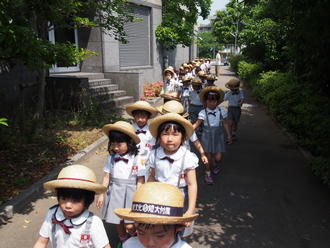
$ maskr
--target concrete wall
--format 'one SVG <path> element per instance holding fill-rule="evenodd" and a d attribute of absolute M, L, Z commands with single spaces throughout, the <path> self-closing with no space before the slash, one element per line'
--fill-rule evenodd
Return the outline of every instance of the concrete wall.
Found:
<path fill-rule="evenodd" d="M 83 48 L 88 49 L 97 53 L 97 55 L 91 57 L 81 62 L 80 67 L 81 71 L 84 72 L 103 72 L 103 57 L 102 59 L 103 54 L 102 33 L 100 28 L 80 28 L 78 31 L 78 44 L 80 48 Z"/>
<path fill-rule="evenodd" d="M 162 68 L 163 58 L 161 49 L 156 41 L 155 32 L 156 27 L 161 23 L 162 19 L 161 0 L 154 0 L 144 1 L 134 0 L 133 3 L 140 4 L 146 6 L 151 7 L 151 66 L 125 67 L 121 67 L 119 60 L 119 42 L 112 37 L 105 33 L 103 33 L 103 61 L 105 76 L 107 78 L 111 78 L 113 82 L 118 84 L 120 88 L 128 91 L 128 94 L 133 96 L 137 101 L 143 94 L 143 85 L 147 83 L 162 80 Z"/>

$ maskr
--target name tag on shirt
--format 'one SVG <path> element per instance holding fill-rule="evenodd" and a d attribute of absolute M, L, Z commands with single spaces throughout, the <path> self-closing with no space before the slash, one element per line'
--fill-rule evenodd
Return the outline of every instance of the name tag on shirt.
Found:
<path fill-rule="evenodd" d="M 184 174 L 180 174 L 179 179 L 179 187 L 182 187 L 186 186 L 186 180 L 185 179 L 186 175 Z"/>
<path fill-rule="evenodd" d="M 132 168 L 132 173 L 131 171 L 132 176 L 137 176 L 138 172 L 138 166 L 137 165 L 133 165 Z"/>

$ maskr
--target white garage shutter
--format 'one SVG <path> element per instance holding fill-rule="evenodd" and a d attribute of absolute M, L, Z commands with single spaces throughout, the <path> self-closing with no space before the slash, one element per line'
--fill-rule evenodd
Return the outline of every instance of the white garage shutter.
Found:
<path fill-rule="evenodd" d="M 120 65 L 121 67 L 140 66 L 146 66 L 151 65 L 151 51 L 150 47 L 151 41 L 151 31 L 150 33 L 151 26 L 150 22 L 151 12 L 151 8 L 143 6 L 132 5 L 132 9 L 134 10 L 134 14 L 138 19 L 138 21 L 125 24 L 124 29 L 126 33 L 128 42 L 127 44 L 120 43 L 119 49 Z"/>

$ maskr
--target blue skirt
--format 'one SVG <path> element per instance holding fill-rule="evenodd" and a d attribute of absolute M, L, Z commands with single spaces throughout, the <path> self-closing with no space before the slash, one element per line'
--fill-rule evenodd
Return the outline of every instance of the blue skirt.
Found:
<path fill-rule="evenodd" d="M 203 147 L 205 152 L 210 153 L 218 153 L 218 152 L 222 153 L 226 151 L 225 142 L 224 128 L 222 126 L 214 127 L 209 127 L 204 125 L 203 128 L 201 138 L 201 143 Z"/>

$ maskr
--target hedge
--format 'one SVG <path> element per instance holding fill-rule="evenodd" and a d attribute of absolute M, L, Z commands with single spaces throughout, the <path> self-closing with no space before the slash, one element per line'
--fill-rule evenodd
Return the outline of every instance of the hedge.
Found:
<path fill-rule="evenodd" d="M 310 151 L 314 158 L 311 161 L 311 167 L 313 172 L 320 177 L 324 183 L 330 186 L 330 160 L 329 156 L 330 138 L 330 103 L 328 98 L 317 94 L 313 90 L 303 86 L 298 80 L 293 73 L 287 72 L 285 73 L 273 71 L 259 73 L 261 70 L 261 66 L 256 64 L 250 64 L 244 61 L 240 61 L 238 65 L 238 74 L 240 78 L 245 79 L 252 91 L 253 96 L 259 101 L 265 104 L 270 114 L 284 127 L 297 138 L 298 144 L 307 150 Z"/>

